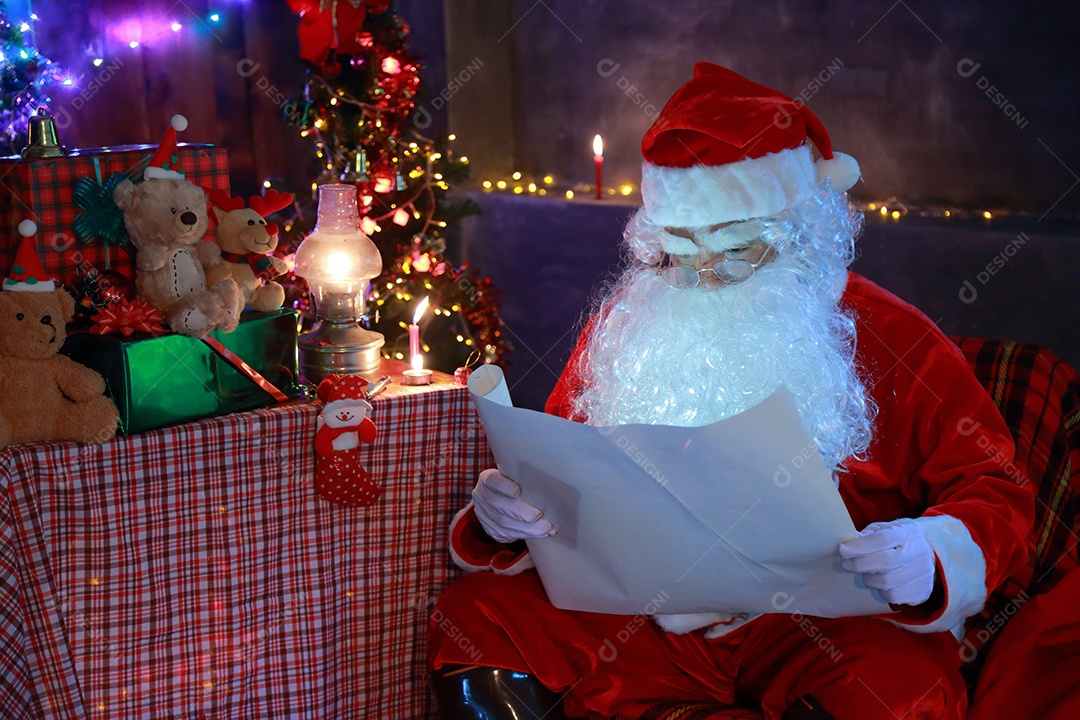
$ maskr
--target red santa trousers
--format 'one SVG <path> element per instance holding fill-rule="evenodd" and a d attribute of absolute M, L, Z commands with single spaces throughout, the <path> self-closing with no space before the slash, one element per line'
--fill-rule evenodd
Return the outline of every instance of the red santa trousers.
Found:
<path fill-rule="evenodd" d="M 810 693 L 839 720 L 904 719 L 960 720 L 966 714 L 967 698 L 960 672 L 959 644 L 950 633 L 916 634 L 875 618 L 830 619 L 784 614 L 762 616 L 719 639 L 707 640 L 699 632 L 679 635 L 664 632 L 648 617 L 564 611 L 551 605 L 534 570 L 511 577 L 480 571 L 451 584 L 436 606 L 430 626 L 429 655 L 434 669 L 453 664 L 497 667 L 531 674 L 549 688 L 564 693 L 564 709 L 569 717 L 585 717 L 590 710 L 604 716 L 639 713 L 656 702 L 706 702 L 760 704 L 769 719 L 779 718 L 799 698 Z"/>
<path fill-rule="evenodd" d="M 1080 569 L 1074 569 L 1048 594 L 1036 597 L 1025 603 L 1011 619 L 995 645 L 981 673 L 970 716 L 974 720 L 1075 720 L 1080 717 L 1080 591 Z"/>

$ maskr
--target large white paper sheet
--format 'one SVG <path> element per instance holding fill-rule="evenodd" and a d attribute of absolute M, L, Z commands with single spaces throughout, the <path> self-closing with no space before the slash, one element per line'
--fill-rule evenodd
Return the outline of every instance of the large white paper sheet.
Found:
<path fill-rule="evenodd" d="M 841 570 L 836 545 L 858 535 L 829 473 L 802 424 L 790 393 L 784 388 L 744 413 L 700 428 L 645 425 L 591 427 L 546 414 L 512 407 L 501 369 L 487 365 L 472 372 L 468 385 L 500 471 L 520 484 L 523 498 L 544 510 L 558 534 L 527 543 L 550 601 L 559 608 L 618 614 L 715 612 L 746 613 L 782 612 L 834 617 L 890 613 L 881 595 L 862 586 L 859 576 Z"/>

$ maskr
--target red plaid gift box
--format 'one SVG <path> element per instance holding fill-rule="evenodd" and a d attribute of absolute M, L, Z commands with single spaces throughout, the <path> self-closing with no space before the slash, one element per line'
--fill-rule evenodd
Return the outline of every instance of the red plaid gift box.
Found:
<path fill-rule="evenodd" d="M 33 219 L 38 225 L 38 250 L 45 270 L 64 283 L 73 280 L 79 268 L 115 269 L 130 277 L 134 270 L 134 261 L 126 250 L 107 246 L 99 240 L 84 244 L 76 239 L 70 227 L 78 212 L 73 199 L 74 184 L 79 177 L 89 177 L 103 184 L 113 173 L 135 170 L 131 177 L 141 176 L 142 170 L 157 148 L 154 144 L 79 149 L 65 157 L 36 159 L 0 158 L 0 272 L 10 268 L 19 245 L 18 224 L 25 219 Z M 202 144 L 179 144 L 179 150 L 186 178 L 200 187 L 229 190 L 227 153 L 223 148 Z"/>

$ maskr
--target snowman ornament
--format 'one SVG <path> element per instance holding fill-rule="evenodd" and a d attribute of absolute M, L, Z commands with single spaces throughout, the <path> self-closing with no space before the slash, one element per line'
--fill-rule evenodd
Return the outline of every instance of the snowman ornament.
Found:
<path fill-rule="evenodd" d="M 378 500 L 383 491 L 363 466 L 360 455 L 360 444 L 373 442 L 376 436 L 376 425 L 367 415 L 373 410 L 367 399 L 368 381 L 357 375 L 329 375 L 318 386 L 318 397 L 325 403 L 315 438 L 316 469 L 315 476 L 315 489 L 320 496 L 336 504 L 358 507 L 372 505 Z"/>

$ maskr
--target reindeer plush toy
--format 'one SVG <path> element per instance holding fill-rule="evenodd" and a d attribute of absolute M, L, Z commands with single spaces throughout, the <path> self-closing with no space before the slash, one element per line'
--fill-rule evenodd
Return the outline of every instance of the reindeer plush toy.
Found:
<path fill-rule="evenodd" d="M 272 279 L 285 273 L 287 269 L 285 262 L 271 254 L 277 247 L 278 226 L 265 220 L 267 216 L 290 205 L 294 195 L 270 189 L 262 197 L 256 196 L 251 197 L 246 208 L 242 197 L 231 197 L 227 192 L 215 190 L 207 191 L 217 223 L 216 244 L 220 252 L 207 254 L 205 270 L 209 285 L 226 278 L 234 279 L 243 295 L 247 307 L 259 311 L 270 311 L 281 307 L 285 298 L 284 288 Z"/>

